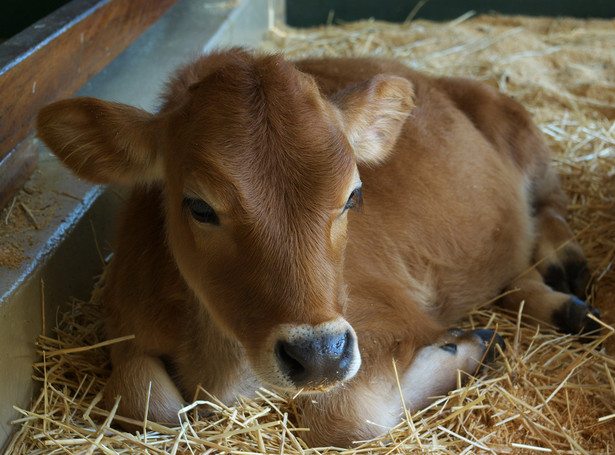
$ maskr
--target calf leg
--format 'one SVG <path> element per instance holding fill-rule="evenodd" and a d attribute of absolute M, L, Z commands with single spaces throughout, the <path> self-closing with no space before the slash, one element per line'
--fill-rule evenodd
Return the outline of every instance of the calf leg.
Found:
<path fill-rule="evenodd" d="M 463 372 L 465 377 L 475 374 L 485 365 L 493 361 L 497 352 L 496 344 L 504 350 L 505 346 L 501 337 L 490 330 L 476 330 L 464 332 L 458 329 L 452 329 L 435 344 L 424 347 L 419 350 L 407 371 L 403 375 L 400 381 L 407 406 L 414 411 L 424 408 L 437 396 L 445 395 L 458 386 L 458 371 Z"/>
<path fill-rule="evenodd" d="M 503 306 L 513 311 L 517 311 L 521 302 L 524 302 L 523 314 L 529 317 L 530 322 L 538 323 L 543 322 L 553 326 L 564 333 L 581 334 L 597 334 L 600 328 L 599 324 L 587 315 L 592 315 L 599 318 L 599 313 L 597 309 L 592 307 L 574 295 L 564 292 L 560 292 L 547 285 L 539 271 L 535 268 L 527 271 L 512 283 L 511 288 L 516 291 L 506 295 L 502 300 Z"/>
<path fill-rule="evenodd" d="M 179 422 L 178 411 L 183 405 L 183 400 L 179 391 L 168 374 L 164 364 L 160 358 L 145 354 L 127 353 L 123 350 L 121 355 L 112 352 L 113 370 L 104 390 L 105 402 L 108 409 L 112 408 L 117 396 L 121 396 L 117 414 L 138 420 L 143 420 L 147 407 L 148 413 L 147 418 L 152 421 L 168 423 L 175 423 Z"/>
<path fill-rule="evenodd" d="M 567 198 L 561 189 L 558 181 L 551 169 L 547 168 L 544 176 L 536 186 L 535 205 L 536 244 L 534 254 L 534 260 L 540 273 L 543 277 L 546 284 L 557 291 L 574 295 L 580 299 L 585 300 L 590 276 L 586 258 L 582 250 L 565 219 L 566 213 Z"/>
<path fill-rule="evenodd" d="M 574 295 L 582 300 L 586 298 L 590 275 L 586 259 L 580 246 L 576 241 L 565 219 L 551 208 L 545 208 L 536 216 L 537 230 L 538 234 L 534 260 L 536 261 L 538 270 L 542 276 L 546 285 L 557 291 Z"/>
<path fill-rule="evenodd" d="M 511 288 L 519 291 L 507 295 L 503 300 L 504 305 L 515 311 L 524 300 L 524 314 L 538 320 L 552 325 L 566 333 L 580 333 L 597 332 L 601 326 L 587 315 L 599 316 L 599 311 L 585 302 L 590 275 L 586 259 L 581 249 L 565 219 L 567 199 L 560 187 L 558 180 L 550 168 L 546 167 L 543 174 L 534 183 L 534 197 L 536 240 L 533 257 L 534 267 L 524 272 L 512 283 Z"/>
<path fill-rule="evenodd" d="M 401 422 L 403 408 L 397 381 L 391 363 L 372 370 L 378 372 L 376 377 L 367 377 L 365 370 L 352 380 L 326 393 L 299 396 L 301 413 L 299 425 L 310 428 L 304 439 L 312 446 L 332 446 L 347 447 L 357 441 L 373 438 Z M 399 381 L 406 406 L 414 411 L 423 407 L 440 395 L 444 395 L 457 387 L 458 369 L 467 375 L 475 374 L 484 362 L 493 361 L 497 344 L 504 346 L 502 339 L 491 330 L 480 330 L 472 331 L 450 330 L 434 344 L 419 349 L 408 368 L 399 374 Z"/>

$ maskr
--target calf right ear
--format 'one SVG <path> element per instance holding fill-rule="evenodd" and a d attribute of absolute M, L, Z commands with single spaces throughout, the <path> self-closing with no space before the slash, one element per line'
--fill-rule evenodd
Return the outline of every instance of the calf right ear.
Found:
<path fill-rule="evenodd" d="M 349 87 L 334 95 L 333 100 L 342 111 L 344 122 L 345 133 L 359 163 L 372 164 L 384 161 L 393 149 L 404 124 L 414 106 L 413 100 L 414 92 L 412 83 L 405 78 L 392 75 L 380 74 L 365 82 Z"/>
<path fill-rule="evenodd" d="M 42 139 L 55 155 L 78 176 L 97 183 L 124 182 L 150 182 L 162 177 L 162 161 L 158 147 L 157 136 L 159 132 L 157 117 L 143 110 L 126 105 L 92 98 L 83 97 L 59 101 L 42 109 L 37 116 L 38 137 Z"/>

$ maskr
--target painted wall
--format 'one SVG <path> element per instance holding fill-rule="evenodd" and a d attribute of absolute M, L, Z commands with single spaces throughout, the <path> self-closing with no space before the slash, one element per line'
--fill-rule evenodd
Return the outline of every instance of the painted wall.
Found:
<path fill-rule="evenodd" d="M 471 10 L 481 13 L 497 12 L 503 14 L 543 15 L 548 16 L 572 16 L 585 18 L 594 17 L 615 17 L 615 0 L 592 0 L 588 1 L 572 0 L 517 0 L 513 2 L 508 1 L 480 0 L 428 0 L 418 11 L 417 18 L 436 20 L 452 20 Z M 287 23 L 292 26 L 305 27 L 326 23 L 330 10 L 334 11 L 334 21 L 339 20 L 347 22 L 370 18 L 402 23 L 420 0 L 287 0 Z"/>

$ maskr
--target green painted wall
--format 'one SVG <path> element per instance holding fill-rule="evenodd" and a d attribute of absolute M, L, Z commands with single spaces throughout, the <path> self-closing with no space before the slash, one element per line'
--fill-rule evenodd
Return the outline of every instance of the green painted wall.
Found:
<path fill-rule="evenodd" d="M 514 14 L 587 17 L 615 17 L 615 0 L 518 0 L 514 1 L 474 0 L 428 0 L 419 11 L 416 17 L 434 20 L 450 20 L 460 16 L 470 10 L 474 10 L 480 13 L 496 12 L 504 14 Z M 348 22 L 372 17 L 393 22 L 403 22 L 419 0 L 287 0 L 287 21 L 291 26 L 306 27 L 325 23 L 331 10 L 335 12 L 334 19 Z M 0 39 L 7 39 L 59 8 L 70 0 L 0 0 Z"/>
<path fill-rule="evenodd" d="M 484 0 L 428 0 L 419 11 L 416 17 L 433 20 L 451 20 L 471 10 L 481 13 L 497 12 L 503 14 L 513 14 L 559 16 L 572 16 L 585 18 L 594 17 L 615 18 L 615 0 L 508 0 L 504 1 Z M 287 0 L 287 21 L 289 25 L 303 27 L 324 24 L 331 10 L 335 11 L 334 22 L 339 20 L 347 22 L 370 18 L 396 22 L 404 21 L 419 0 Z"/>

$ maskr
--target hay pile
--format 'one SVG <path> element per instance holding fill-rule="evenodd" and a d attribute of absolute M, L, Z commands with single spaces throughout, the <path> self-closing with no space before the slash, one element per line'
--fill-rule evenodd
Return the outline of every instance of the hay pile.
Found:
<path fill-rule="evenodd" d="M 143 430 L 135 435 L 123 433 L 112 423 L 122 418 L 99 407 L 102 389 L 109 372 L 109 361 L 101 336 L 100 307 L 94 302 L 73 302 L 71 311 L 59 322 L 55 338 L 41 337 L 37 343 L 43 360 L 35 366 L 35 375 L 44 388 L 30 410 L 21 410 L 20 429 L 6 453 L 250 453 L 369 453 L 388 454 L 416 452 L 441 454 L 478 453 L 539 453 L 606 454 L 615 452 L 615 331 L 612 326 L 615 319 L 615 272 L 611 268 L 615 255 L 614 227 L 615 91 L 615 21 L 590 21 L 485 16 L 442 24 L 419 21 L 401 25 L 368 22 L 311 30 L 275 29 L 263 46 L 266 50 L 282 50 L 291 58 L 312 55 L 375 55 L 399 58 L 408 65 L 438 75 L 464 75 L 488 81 L 527 105 L 552 145 L 555 162 L 571 200 L 570 221 L 589 258 L 593 272 L 592 301 L 601 309 L 605 323 L 602 338 L 588 345 L 580 344 L 572 337 L 524 326 L 517 315 L 481 310 L 473 313 L 463 326 L 495 328 L 507 339 L 508 350 L 488 372 L 414 415 L 380 439 L 367 442 L 351 450 L 307 449 L 301 440 L 302 429 L 296 428 L 293 401 L 262 390 L 261 398 L 228 408 L 211 399 L 220 412 L 208 422 L 195 419 L 192 407 L 186 408 L 183 426 L 170 429 L 151 422 L 138 422 Z"/>

